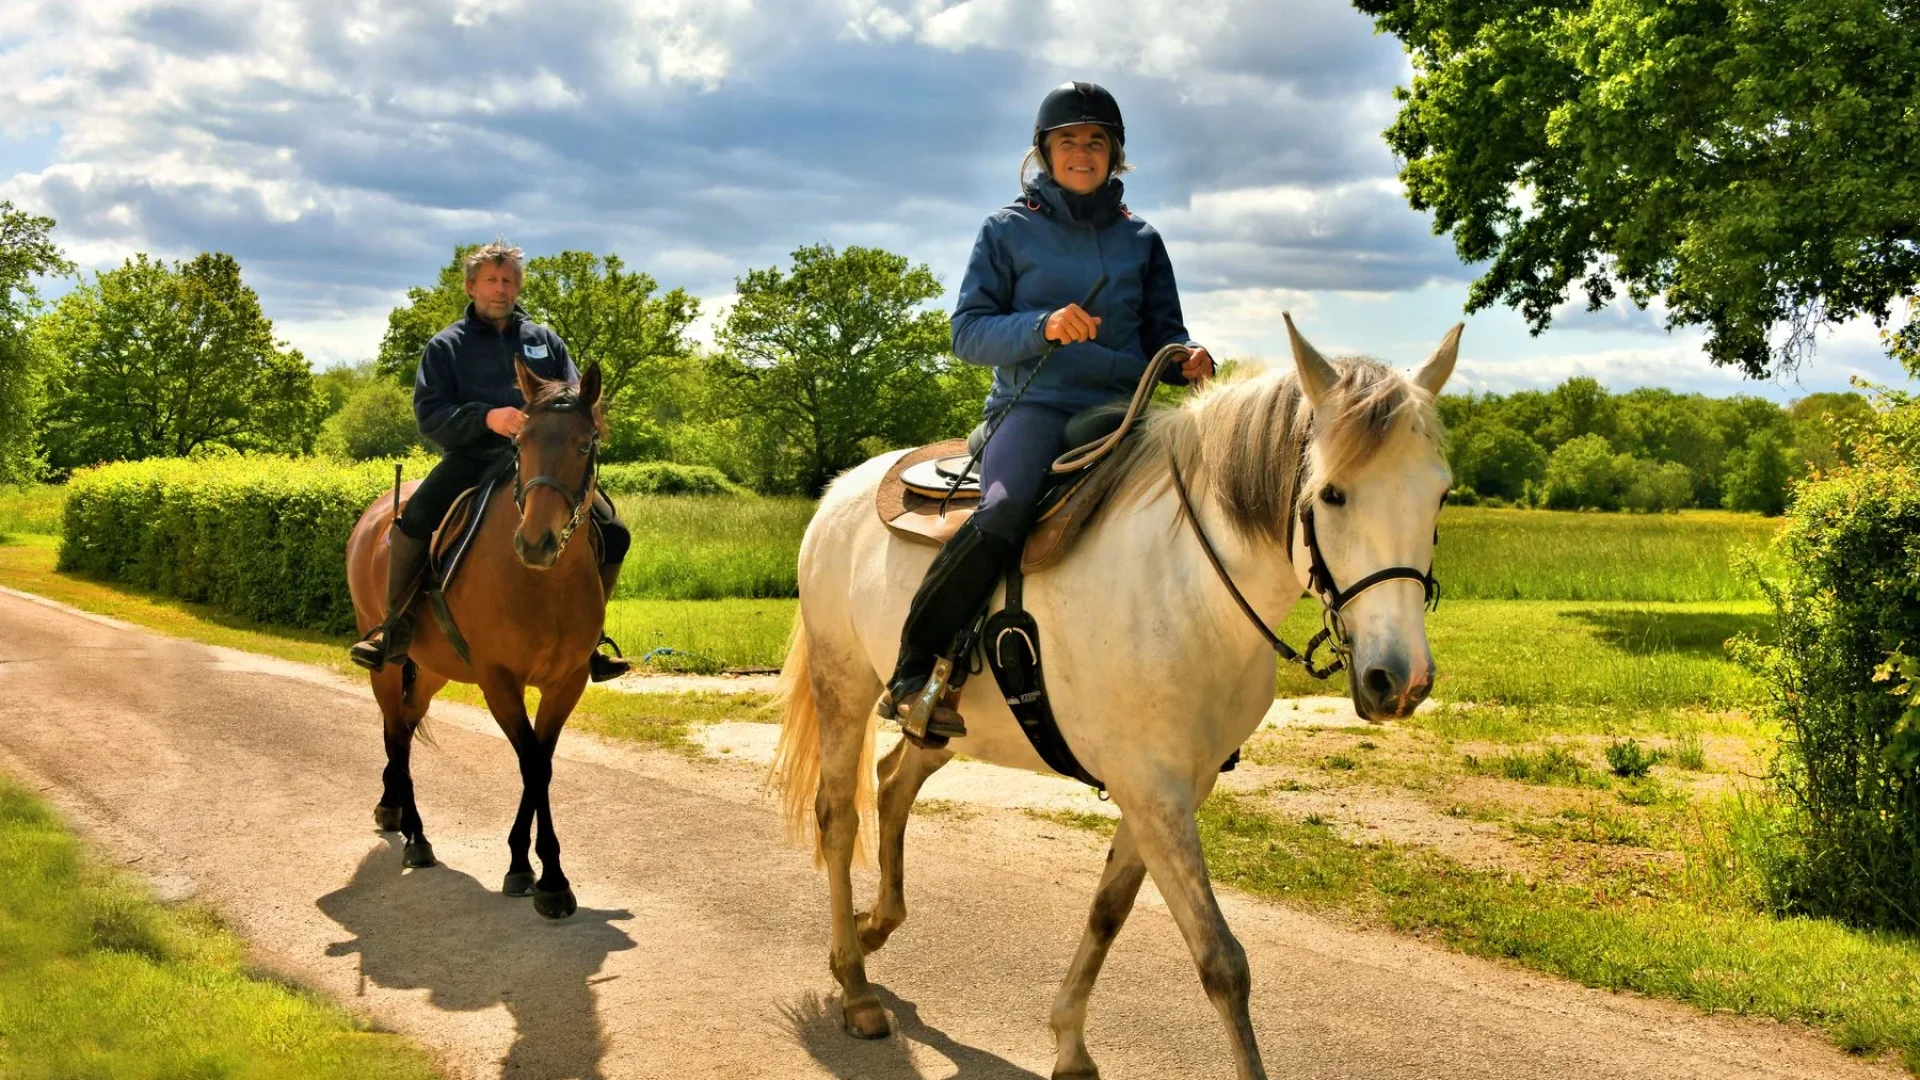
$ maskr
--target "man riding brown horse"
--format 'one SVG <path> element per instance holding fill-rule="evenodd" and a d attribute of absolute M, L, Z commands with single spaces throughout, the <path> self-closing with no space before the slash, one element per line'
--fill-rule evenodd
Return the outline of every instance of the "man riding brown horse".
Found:
<path fill-rule="evenodd" d="M 406 659 L 411 637 L 413 600 L 435 531 L 458 495 L 504 465 L 514 452 L 513 441 L 525 421 L 526 402 L 516 378 L 515 359 L 522 360 L 535 375 L 551 381 L 577 383 L 580 377 L 560 336 L 532 319 L 516 304 L 523 284 L 522 250 L 498 240 L 474 251 L 465 258 L 465 291 L 471 300 L 462 318 L 435 335 L 425 348 L 415 380 L 414 408 L 421 435 L 442 450 L 442 458 L 413 493 L 388 534 L 391 563 L 386 585 L 386 620 L 350 648 L 352 662 L 373 672 Z M 631 536 L 609 502 L 597 496 L 592 509 L 603 539 L 599 576 L 610 601 Z M 628 662 L 595 650 L 589 660 L 592 681 L 606 681 L 628 671 Z"/>

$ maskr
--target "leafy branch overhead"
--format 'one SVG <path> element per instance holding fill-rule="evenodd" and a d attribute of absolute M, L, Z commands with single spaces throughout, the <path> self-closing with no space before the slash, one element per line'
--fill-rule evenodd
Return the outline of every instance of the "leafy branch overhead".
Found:
<path fill-rule="evenodd" d="M 1920 7 L 1908 0 L 1496 0 L 1468 5 L 1441 0 L 1353 0 L 1356 7 L 1407 46 L 1416 73 L 1411 87 L 1396 91 L 1403 107 L 1386 133 L 1414 208 L 1433 212 L 1436 232 L 1451 233 L 1461 259 L 1485 266 L 1469 293 L 1468 310 L 1513 305 L 1538 334 L 1577 286 L 1591 309 L 1606 305 L 1621 288 L 1636 305 L 1663 301 L 1668 327 L 1704 326 L 1710 359 L 1757 377 L 1791 369 L 1810 353 L 1820 327 L 1866 316 L 1882 326 L 1904 316 L 1888 343 L 1911 357 L 1920 345 L 1920 320 L 1904 301 L 1920 289 Z"/>

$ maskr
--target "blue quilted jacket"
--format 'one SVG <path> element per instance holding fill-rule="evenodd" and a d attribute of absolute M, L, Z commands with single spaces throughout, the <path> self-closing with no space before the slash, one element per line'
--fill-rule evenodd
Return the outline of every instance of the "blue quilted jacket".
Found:
<path fill-rule="evenodd" d="M 986 409 L 989 416 L 1014 397 L 1048 346 L 1043 327 L 1050 312 L 1082 300 L 1103 272 L 1109 280 L 1089 312 L 1103 319 L 1096 340 L 1058 347 L 1022 400 L 1072 412 L 1130 397 L 1153 353 L 1169 342 L 1191 344 L 1183 319 L 1172 267 L 1160 234 L 1143 220 L 1124 211 L 1092 216 L 1096 225 L 1077 220 L 1069 209 L 1071 197 L 1046 175 L 1029 186 L 1026 198 L 992 213 L 983 224 L 973 249 L 952 318 L 953 352 L 963 360 L 997 369 Z M 1183 383 L 1176 368 L 1166 379 Z M 1112 194 L 1117 207 L 1118 181 Z"/>

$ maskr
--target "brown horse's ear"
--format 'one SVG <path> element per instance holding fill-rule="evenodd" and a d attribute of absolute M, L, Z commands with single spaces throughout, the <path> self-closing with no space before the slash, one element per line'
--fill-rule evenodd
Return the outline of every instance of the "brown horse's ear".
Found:
<path fill-rule="evenodd" d="M 516 354 L 514 362 L 517 383 L 526 405 L 530 406 L 536 400 L 545 381 L 528 367 L 520 356 Z"/>
<path fill-rule="evenodd" d="M 578 393 L 581 404 L 593 410 L 598 407 L 602 391 L 602 375 L 600 365 L 596 362 L 590 364 L 580 381 Z"/>

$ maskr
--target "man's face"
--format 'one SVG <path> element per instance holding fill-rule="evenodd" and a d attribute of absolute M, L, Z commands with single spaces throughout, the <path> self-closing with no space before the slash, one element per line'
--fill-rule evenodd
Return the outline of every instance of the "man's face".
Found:
<path fill-rule="evenodd" d="M 474 304 L 476 312 L 481 318 L 496 322 L 505 320 L 513 309 L 521 290 L 521 276 L 511 264 L 490 262 L 481 264 L 466 286 L 466 291 Z"/>

